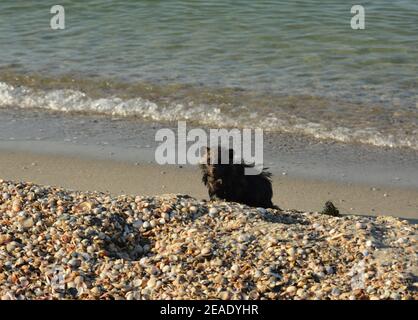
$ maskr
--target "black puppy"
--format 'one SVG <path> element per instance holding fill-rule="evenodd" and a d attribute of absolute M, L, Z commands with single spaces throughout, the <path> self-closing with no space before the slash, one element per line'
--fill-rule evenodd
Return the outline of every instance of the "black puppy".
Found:
<path fill-rule="evenodd" d="M 272 196 L 271 173 L 264 168 L 260 174 L 256 175 L 245 175 L 245 168 L 253 168 L 255 164 L 246 164 L 242 159 L 239 163 L 233 164 L 234 154 L 233 148 L 228 150 L 220 147 L 216 149 L 206 148 L 206 152 L 203 157 L 200 166 L 203 173 L 202 181 L 208 188 L 208 192 L 211 200 L 218 199 L 245 204 L 249 206 L 256 207 L 271 208 L 280 209 L 272 204 Z M 220 160 L 227 158 L 226 164 Z M 221 157 L 224 153 L 224 158 Z"/>

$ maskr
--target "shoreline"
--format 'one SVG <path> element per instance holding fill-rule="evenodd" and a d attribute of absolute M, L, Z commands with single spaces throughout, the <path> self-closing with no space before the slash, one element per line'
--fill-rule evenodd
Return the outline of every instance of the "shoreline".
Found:
<path fill-rule="evenodd" d="M 77 156 L 101 160 L 112 160 L 130 163 L 155 163 L 154 152 L 159 144 L 154 140 L 158 129 L 170 129 L 177 133 L 177 124 L 104 116 L 81 114 L 67 114 L 37 110 L 21 110 L 17 108 L 0 108 L 0 150 L 20 151 L 44 154 L 54 154 L 70 156 Z M 314 139 L 297 134 L 264 132 L 264 163 L 274 175 L 292 177 L 311 180 L 330 181 L 338 183 L 368 185 L 372 188 L 376 186 L 386 186 L 392 188 L 410 188 L 418 190 L 418 151 L 404 148 L 385 148 L 359 144 L 341 143 L 330 140 Z M 191 122 L 186 128 L 191 129 L 196 128 Z"/>
<path fill-rule="evenodd" d="M 93 158 L 85 155 L 77 156 L 66 154 L 48 154 L 0 148 L 0 178 L 17 181 L 30 181 L 35 183 L 62 187 L 75 190 L 108 192 L 112 194 L 150 195 L 171 193 L 178 194 L 186 194 L 198 199 L 208 199 L 207 192 L 201 181 L 201 173 L 197 167 L 162 166 L 151 163 L 133 163 L 126 161 Z M 330 200 L 335 204 L 342 214 L 373 216 L 384 215 L 397 216 L 415 223 L 418 221 L 418 190 L 414 188 L 398 187 L 374 184 L 348 183 L 317 179 L 278 175 L 273 175 L 273 202 L 281 208 L 309 212 L 317 212 L 321 211 L 325 202 Z"/>

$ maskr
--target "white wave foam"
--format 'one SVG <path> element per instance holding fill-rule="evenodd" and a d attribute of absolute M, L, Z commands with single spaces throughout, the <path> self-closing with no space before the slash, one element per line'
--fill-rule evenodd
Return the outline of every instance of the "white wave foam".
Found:
<path fill-rule="evenodd" d="M 118 97 L 113 97 L 94 99 L 79 91 L 65 89 L 61 90 L 35 90 L 21 86 L 15 87 L 0 81 L 0 107 L 14 106 L 21 108 L 38 108 L 64 112 L 87 112 L 127 117 L 133 116 L 156 121 L 176 121 L 183 120 L 196 122 L 208 126 L 217 127 L 262 128 L 267 131 L 281 131 L 292 133 L 303 134 L 320 139 L 330 139 L 347 143 L 356 142 L 384 147 L 408 147 L 418 150 L 418 130 L 413 131 L 412 134 L 402 135 L 385 134 L 373 128 L 358 128 L 334 127 L 330 128 L 320 123 L 315 123 L 290 115 L 284 114 L 279 117 L 273 113 L 263 115 L 247 108 L 242 108 L 238 114 L 231 115 L 217 107 L 201 104 L 187 104 L 173 103 L 162 106 L 140 97 L 124 100 Z"/>
<path fill-rule="evenodd" d="M 113 115 L 126 117 L 131 116 L 137 116 L 158 121 L 192 120 L 213 123 L 225 123 L 224 119 L 219 109 L 210 109 L 203 105 L 198 106 L 188 107 L 182 104 L 169 104 L 168 106 L 162 107 L 153 102 L 139 97 L 137 98 L 124 100 L 118 97 L 92 99 L 82 92 L 68 89 L 47 91 L 38 90 L 22 87 L 15 87 L 0 81 L 0 107 L 15 106 L 21 108 L 38 108 L 64 112 L 88 112 Z"/>
<path fill-rule="evenodd" d="M 388 147 L 392 148 L 397 147 L 406 147 L 418 150 L 418 130 L 414 130 L 412 134 L 407 136 L 403 135 L 396 136 L 392 134 L 384 134 L 373 128 L 354 129 L 343 127 L 328 128 L 322 124 L 308 122 L 304 123 L 300 123 L 293 126 L 284 126 L 282 131 L 293 133 L 300 133 L 320 139 L 329 139 L 346 143 L 353 143 L 353 142 L 372 145 L 380 147 Z"/>

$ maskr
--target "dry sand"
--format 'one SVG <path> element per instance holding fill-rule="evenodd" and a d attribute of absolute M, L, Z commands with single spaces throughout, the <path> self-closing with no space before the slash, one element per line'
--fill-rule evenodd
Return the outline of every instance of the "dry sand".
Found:
<path fill-rule="evenodd" d="M 0 153 L 0 178 L 18 181 L 30 181 L 35 183 L 58 186 L 83 191 L 96 191 L 109 192 L 113 194 L 154 195 L 166 193 L 176 193 L 187 194 L 198 199 L 207 199 L 207 193 L 201 182 L 201 174 L 197 168 L 172 166 L 161 166 L 153 164 L 141 164 L 137 165 L 127 162 L 94 159 L 86 157 L 77 157 L 65 155 L 50 155 L 25 152 L 21 151 L 9 151 L 2 149 Z M 418 218 L 418 190 L 406 188 L 394 188 L 384 186 L 366 185 L 299 178 L 290 176 L 275 176 L 273 180 L 274 196 L 274 203 L 285 209 L 294 209 L 304 211 L 320 211 L 327 200 L 333 201 L 343 214 L 380 215 L 389 215 L 405 218 L 415 223 Z"/>

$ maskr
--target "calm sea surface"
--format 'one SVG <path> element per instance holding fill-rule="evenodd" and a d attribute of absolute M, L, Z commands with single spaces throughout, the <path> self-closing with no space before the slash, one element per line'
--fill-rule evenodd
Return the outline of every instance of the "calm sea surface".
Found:
<path fill-rule="evenodd" d="M 56 1 L 22 1 L 1 0 L 0 5 L 0 107 L 43 108 L 66 112 L 71 111 L 96 112 L 156 121 L 187 120 L 206 126 L 247 127 L 261 127 L 267 130 L 301 133 L 321 139 L 328 138 L 350 143 L 355 142 L 385 146 L 418 148 L 418 0 L 384 0 L 362 1 L 365 11 L 366 30 L 352 30 L 350 26 L 352 3 L 344 0 L 268 1 L 261 0 L 209 1 L 156 1 L 60 1 L 66 12 L 66 30 L 50 29 L 51 7 Z"/>

